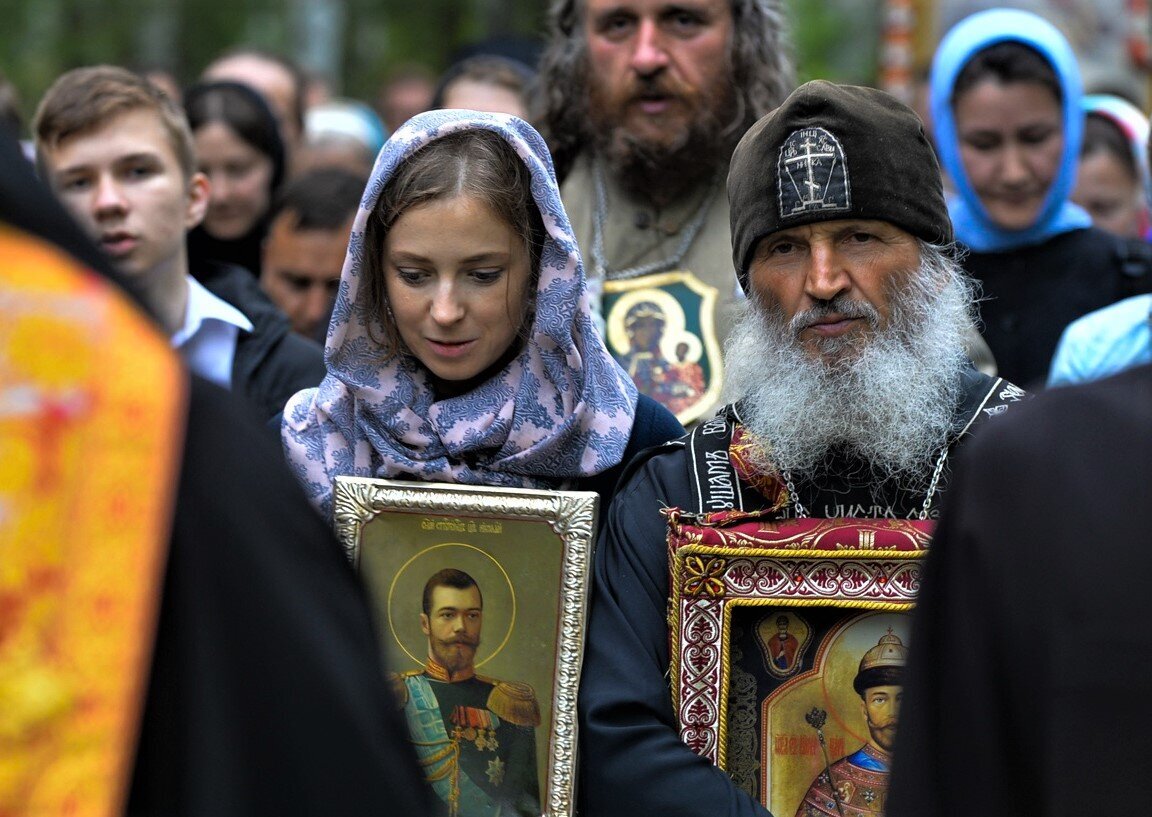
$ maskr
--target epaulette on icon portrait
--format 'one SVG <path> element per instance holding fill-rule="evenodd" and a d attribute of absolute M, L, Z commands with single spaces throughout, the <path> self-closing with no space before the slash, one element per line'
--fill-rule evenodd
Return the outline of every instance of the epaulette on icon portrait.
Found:
<path fill-rule="evenodd" d="M 540 725 L 541 719 L 538 702 L 532 687 L 527 683 L 508 681 L 493 681 L 494 687 L 488 698 L 487 708 L 503 720 L 522 727 L 536 727 Z"/>
<path fill-rule="evenodd" d="M 422 674 L 423 670 L 419 669 L 400 673 L 388 672 L 387 679 L 400 708 L 408 704 L 409 691 L 405 679 Z"/>

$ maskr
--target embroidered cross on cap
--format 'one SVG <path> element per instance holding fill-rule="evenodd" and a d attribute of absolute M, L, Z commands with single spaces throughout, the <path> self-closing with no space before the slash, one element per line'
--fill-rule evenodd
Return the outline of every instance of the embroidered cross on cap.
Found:
<path fill-rule="evenodd" d="M 734 152 L 727 181 L 734 265 L 742 286 L 747 289 L 747 267 L 759 240 L 781 229 L 833 219 L 865 219 L 886 221 L 930 243 L 947 244 L 953 241 L 952 226 L 943 195 L 941 176 L 935 154 L 916 113 L 893 97 L 876 89 L 814 80 L 795 90 L 781 106 L 758 121 L 745 135 Z"/>
<path fill-rule="evenodd" d="M 780 150 L 778 166 L 780 215 L 781 220 L 804 213 L 815 211 L 827 213 L 850 210 L 851 193 L 842 148 L 835 136 L 822 127 L 796 130 L 785 140 Z"/>

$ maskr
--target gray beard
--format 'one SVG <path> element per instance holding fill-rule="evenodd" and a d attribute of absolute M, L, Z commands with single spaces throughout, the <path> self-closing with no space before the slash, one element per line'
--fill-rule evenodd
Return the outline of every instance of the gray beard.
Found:
<path fill-rule="evenodd" d="M 972 326 L 970 285 L 954 263 L 941 256 L 926 262 L 900 293 L 890 295 L 892 306 L 888 328 L 876 329 L 881 318 L 869 304 L 841 299 L 807 312 L 808 316 L 827 310 L 866 317 L 876 333 L 863 340 L 829 339 L 822 348 L 825 357 L 815 356 L 802 347 L 796 339 L 805 314 L 786 322 L 777 306 L 750 300 L 726 343 L 725 401 L 741 400 L 741 417 L 747 430 L 760 445 L 751 453 L 753 464 L 766 474 L 788 472 L 797 477 L 818 477 L 829 464 L 831 452 L 855 455 L 871 467 L 871 481 L 897 480 L 909 490 L 926 488 L 933 460 L 950 435 L 961 394 L 960 375 L 968 365 L 964 338 Z M 947 282 L 941 290 L 927 284 L 945 275 Z"/>

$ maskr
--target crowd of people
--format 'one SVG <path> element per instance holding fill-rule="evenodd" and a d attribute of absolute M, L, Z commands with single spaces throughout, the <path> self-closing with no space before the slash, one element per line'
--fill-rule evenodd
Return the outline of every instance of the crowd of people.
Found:
<path fill-rule="evenodd" d="M 419 622 L 429 647 L 420 669 L 400 675 L 371 599 L 334 537 L 336 477 L 595 493 L 600 507 L 578 690 L 579 751 L 566 768 L 582 815 L 899 815 L 1109 813 L 1130 807 L 1148 755 L 1152 650 L 1137 621 L 1146 613 L 1139 511 L 1152 505 L 1152 208 L 1147 118 L 1136 101 L 1085 90 L 1066 34 L 1031 12 L 995 8 L 961 19 L 938 43 L 928 84 L 928 121 L 885 91 L 819 79 L 797 85 L 782 0 L 552 0 L 547 43 L 535 51 L 468 49 L 438 78 L 413 65 L 398 70 L 376 104 L 324 97 L 289 58 L 245 47 L 222 53 L 187 89 L 114 65 L 66 71 L 37 102 L 27 139 L 0 120 L 0 781 L 0 813 L 540 815 L 549 808 L 549 724 L 533 687 L 476 673 L 487 586 L 453 566 L 427 580 Z M 703 756 L 679 710 L 674 530 L 697 545 L 737 529 L 746 552 L 808 551 L 821 535 L 854 552 L 912 547 L 925 569 L 907 626 L 864 606 L 786 602 L 726 619 L 725 676 L 714 691 L 725 763 Z M 859 714 L 808 718 L 819 747 L 776 758 L 771 721 L 809 679 L 852 685 Z M 861 625 L 849 669 L 827 670 L 837 637 Z"/>

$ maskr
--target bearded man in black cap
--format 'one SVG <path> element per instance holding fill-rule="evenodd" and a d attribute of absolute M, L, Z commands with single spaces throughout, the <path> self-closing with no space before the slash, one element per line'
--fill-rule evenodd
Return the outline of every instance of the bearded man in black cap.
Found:
<path fill-rule="evenodd" d="M 693 814 L 764 815 L 764 808 L 720 770 L 681 743 L 669 687 L 669 569 L 663 508 L 676 508 L 705 520 L 714 511 L 759 513 L 770 527 L 816 516 L 851 527 L 852 519 L 932 520 L 950 475 L 950 455 L 976 424 L 1007 411 L 1024 396 L 1020 388 L 976 372 L 965 354 L 965 336 L 972 323 L 973 288 L 952 257 L 952 227 L 943 197 L 938 165 L 917 115 L 882 91 L 814 81 L 801 87 L 749 131 L 735 150 L 728 179 L 734 267 L 749 300 L 726 345 L 728 407 L 688 436 L 634 459 L 610 508 L 597 559 L 580 701 L 584 815 Z"/>

